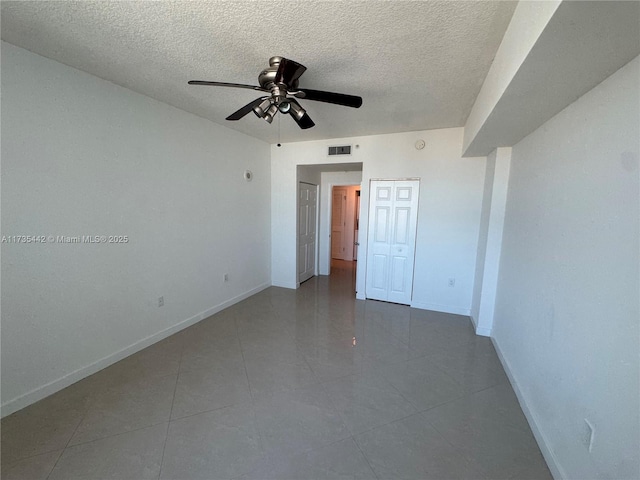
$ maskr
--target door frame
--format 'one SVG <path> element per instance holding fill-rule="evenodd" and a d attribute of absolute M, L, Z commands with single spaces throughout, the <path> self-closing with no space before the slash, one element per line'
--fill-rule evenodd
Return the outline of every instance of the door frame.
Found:
<path fill-rule="evenodd" d="M 298 180 L 296 187 L 296 288 L 299 288 L 301 284 L 298 279 L 298 275 L 300 258 L 299 225 L 299 215 L 300 201 L 299 196 L 300 188 L 300 184 L 312 185 L 316 187 L 316 212 L 315 245 L 314 268 L 314 277 L 319 274 L 319 227 L 320 214 L 319 216 L 320 206 L 320 185 L 309 182 Z"/>
<path fill-rule="evenodd" d="M 329 269 L 326 275 L 330 275 L 330 267 L 332 258 L 331 253 L 331 226 L 333 203 L 333 198 L 332 193 L 334 187 L 358 187 L 362 193 L 362 182 L 358 183 L 350 182 L 327 182 L 328 190 L 328 218 L 329 222 L 328 235 L 328 252 L 326 252 L 328 261 Z M 362 201 L 361 201 L 359 214 L 361 220 L 362 210 Z M 360 256 L 360 250 L 357 255 Z M 355 257 L 353 260 L 356 261 Z M 357 262 L 356 267 L 357 269 Z"/>

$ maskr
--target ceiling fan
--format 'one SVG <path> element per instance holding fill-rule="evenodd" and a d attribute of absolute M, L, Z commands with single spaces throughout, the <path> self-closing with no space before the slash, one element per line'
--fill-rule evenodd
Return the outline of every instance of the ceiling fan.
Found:
<path fill-rule="evenodd" d="M 296 98 L 323 102 L 357 108 L 362 105 L 362 97 L 356 96 L 308 89 L 298 88 L 299 78 L 305 72 L 306 67 L 294 61 L 278 56 L 273 56 L 269 61 L 270 66 L 262 71 L 258 78 L 260 86 L 246 85 L 242 84 L 193 80 L 187 83 L 191 85 L 204 85 L 243 88 L 269 93 L 269 95 L 260 97 L 228 116 L 226 120 L 235 121 L 242 118 L 251 111 L 261 118 L 271 123 L 278 112 L 290 114 L 301 129 L 308 129 L 315 125 L 303 107 L 297 102 Z"/>

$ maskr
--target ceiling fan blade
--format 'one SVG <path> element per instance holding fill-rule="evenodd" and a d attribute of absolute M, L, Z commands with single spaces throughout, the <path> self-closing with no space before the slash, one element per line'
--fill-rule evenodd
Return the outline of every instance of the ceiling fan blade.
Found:
<path fill-rule="evenodd" d="M 283 57 L 280 61 L 277 72 L 276 73 L 274 83 L 283 83 L 291 87 L 298 78 L 306 71 L 306 67 L 294 61 L 287 59 Z"/>
<path fill-rule="evenodd" d="M 248 104 L 238 110 L 227 117 L 226 120 L 234 121 L 242 118 L 250 112 L 264 100 L 270 97 L 261 97 Z"/>
<path fill-rule="evenodd" d="M 303 117 L 299 119 L 292 114 L 291 116 L 301 129 L 307 129 L 311 128 L 316 125 L 306 112 Z"/>
<path fill-rule="evenodd" d="M 219 82 L 208 81 L 192 80 L 187 82 L 190 85 L 201 85 L 214 86 L 231 87 L 249 89 L 260 91 L 269 91 L 259 86 L 255 86 L 242 84 Z"/>
<path fill-rule="evenodd" d="M 362 98 L 358 96 L 322 91 L 307 89 L 298 89 L 298 91 L 292 94 L 299 98 L 328 103 L 341 105 L 349 107 L 358 108 L 362 105 Z"/>
<path fill-rule="evenodd" d="M 289 97 L 288 101 L 293 104 L 297 105 L 298 108 L 296 109 L 293 108 L 288 111 L 291 116 L 301 129 L 305 129 L 312 128 L 315 124 L 306 112 L 295 99 Z M 301 116 L 296 114 L 296 110 L 300 112 L 305 112 Z"/>

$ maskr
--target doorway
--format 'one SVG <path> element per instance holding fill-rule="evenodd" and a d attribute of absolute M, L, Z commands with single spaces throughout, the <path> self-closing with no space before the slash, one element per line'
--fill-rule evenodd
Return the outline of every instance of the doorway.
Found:
<path fill-rule="evenodd" d="M 358 226 L 357 221 L 359 214 L 357 211 L 360 185 L 351 185 L 349 186 L 333 186 L 332 191 L 331 218 L 331 259 L 351 261 L 355 261 L 354 253 L 356 253 L 354 247 L 356 243 L 356 231 Z"/>
<path fill-rule="evenodd" d="M 355 293 L 355 279 L 357 267 L 357 243 L 359 223 L 359 205 L 360 185 L 334 185 L 331 191 L 331 223 L 330 274 L 338 274 L 343 275 L 347 271 L 352 273 L 348 276 L 353 278 L 352 289 Z"/>
<path fill-rule="evenodd" d="M 315 263 L 315 275 L 327 276 L 331 274 L 331 263 L 332 195 L 334 186 L 356 186 L 360 189 L 362 178 L 362 162 L 347 163 L 301 165 L 297 165 L 296 200 L 296 206 L 294 211 L 296 216 L 295 225 L 296 244 L 295 249 L 297 260 L 294 265 L 296 280 L 296 286 L 300 284 L 297 277 L 300 273 L 301 258 L 300 239 L 300 216 L 299 181 L 318 186 L 316 217 L 317 215 Z M 362 247 L 360 254 L 363 260 L 365 249 Z M 357 272 L 359 276 L 364 273 L 364 269 Z M 366 208 L 366 202 L 363 202 L 362 209 Z"/>

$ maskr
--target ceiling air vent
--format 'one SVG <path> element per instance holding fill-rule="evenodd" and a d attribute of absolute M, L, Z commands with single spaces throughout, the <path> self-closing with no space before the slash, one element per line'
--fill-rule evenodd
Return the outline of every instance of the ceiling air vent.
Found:
<path fill-rule="evenodd" d="M 347 145 L 343 146 L 329 146 L 328 149 L 328 154 L 329 156 L 340 155 L 351 155 L 351 145 Z"/>

